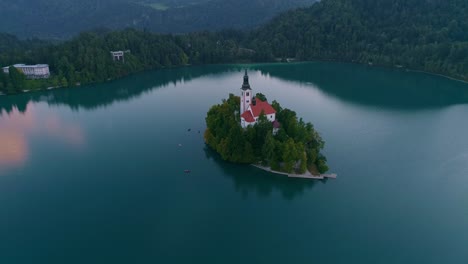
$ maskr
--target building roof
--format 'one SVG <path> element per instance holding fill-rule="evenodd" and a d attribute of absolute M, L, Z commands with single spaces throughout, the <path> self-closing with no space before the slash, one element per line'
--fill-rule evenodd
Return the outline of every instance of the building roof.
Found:
<path fill-rule="evenodd" d="M 246 111 L 240 116 L 245 119 L 246 122 L 250 123 L 255 122 L 255 120 L 250 111 Z"/>
<path fill-rule="evenodd" d="M 11 67 L 12 66 L 16 68 L 34 68 L 42 67 L 46 67 L 50 66 L 47 64 L 38 64 L 34 65 L 18 64 L 14 64 L 14 65 L 3 67 L 4 69 L 7 68 Z"/>
<path fill-rule="evenodd" d="M 256 98 L 256 103 L 255 105 L 251 104 L 251 107 L 250 105 L 254 117 L 256 117 L 260 116 L 261 112 L 263 111 L 265 115 L 268 115 L 276 113 L 276 110 L 266 101 L 261 101 L 260 99 Z"/>

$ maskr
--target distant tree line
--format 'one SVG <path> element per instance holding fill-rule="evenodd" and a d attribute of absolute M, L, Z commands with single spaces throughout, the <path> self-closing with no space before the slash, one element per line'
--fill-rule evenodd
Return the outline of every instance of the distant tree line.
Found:
<path fill-rule="evenodd" d="M 298 60 L 324 60 L 352 62 L 420 70 L 444 75 L 468 81 L 468 0 L 323 0 L 310 7 L 284 13 L 258 29 L 248 32 L 226 30 L 214 33 L 210 32 L 203 32 L 180 35 L 163 35 L 130 29 L 116 32 L 100 31 L 83 33 L 69 41 L 56 44 L 37 40 L 21 41 L 7 34 L 0 34 L 0 65 L 4 66 L 16 63 L 46 63 L 50 65 L 53 76 L 50 80 L 26 81 L 20 83 L 12 81 L 11 76 L 0 76 L 0 91 L 13 92 L 25 89 L 36 89 L 51 86 L 72 86 L 118 78 L 139 71 L 186 65 L 220 63 L 247 62 L 271 62 L 279 59 L 294 58 Z M 114 62 L 109 54 L 110 50 L 131 50 L 125 56 L 125 63 Z"/>
<path fill-rule="evenodd" d="M 29 46 L 18 40 L 11 43 L 23 43 L 22 53 L 12 46 L 6 45 L 0 54 L 0 65 L 11 65 L 18 62 L 30 64 L 41 63 L 49 64 L 53 76 L 47 80 L 25 80 L 20 83 L 15 83 L 12 78 L 16 71 L 8 75 L 0 73 L 0 91 L 12 93 L 27 89 L 38 89 L 53 86 L 60 86 L 64 87 L 80 85 L 95 82 L 101 82 L 125 76 L 131 73 L 152 69 L 156 69 L 187 65 L 225 63 L 241 60 L 244 56 L 239 51 L 238 42 L 233 39 L 241 39 L 240 34 L 234 31 L 227 31 L 220 33 L 214 33 L 204 32 L 185 35 L 162 35 L 131 29 L 123 31 L 107 32 L 91 32 L 83 33 L 72 40 L 58 44 L 54 44 L 34 46 Z M 125 55 L 125 62 L 113 60 L 110 51 L 129 50 Z M 11 35 L 4 35 L 6 39 L 11 39 Z M 2 39 L 0 34 L 0 44 Z"/>
<path fill-rule="evenodd" d="M 207 128 L 204 134 L 205 142 L 220 154 L 223 160 L 238 163 L 261 163 L 266 166 L 270 166 L 274 170 L 292 173 L 303 173 L 308 170 L 316 174 L 328 171 L 328 167 L 324 156 L 319 153 L 324 146 L 324 142 L 311 123 L 305 123 L 302 119 L 298 119 L 294 111 L 282 108 L 278 102 L 273 101 L 272 105 L 277 112 L 277 120 L 281 123 L 281 127 L 275 136 L 272 124 L 263 113 L 256 124 L 243 129 L 240 124 L 240 98 L 230 94 L 228 99 L 219 104 L 214 106 L 208 111 L 206 119 Z"/>

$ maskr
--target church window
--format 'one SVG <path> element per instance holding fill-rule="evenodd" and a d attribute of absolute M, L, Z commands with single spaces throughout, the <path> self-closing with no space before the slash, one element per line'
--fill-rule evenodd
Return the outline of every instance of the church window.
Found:
<path fill-rule="evenodd" d="M 248 93 L 247 91 L 246 96 L 249 96 L 249 92 Z"/>

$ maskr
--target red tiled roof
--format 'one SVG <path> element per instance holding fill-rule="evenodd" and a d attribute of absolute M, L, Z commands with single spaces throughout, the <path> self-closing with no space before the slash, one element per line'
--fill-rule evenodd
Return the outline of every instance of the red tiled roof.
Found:
<path fill-rule="evenodd" d="M 256 105 L 251 104 L 251 107 L 254 117 L 259 117 L 263 109 L 263 111 L 265 115 L 268 115 L 276 113 L 276 110 L 266 101 L 261 101 L 260 99 L 256 98 Z"/>
<path fill-rule="evenodd" d="M 255 122 L 255 120 L 250 111 L 246 111 L 240 116 L 245 119 L 246 122 L 250 123 Z"/>

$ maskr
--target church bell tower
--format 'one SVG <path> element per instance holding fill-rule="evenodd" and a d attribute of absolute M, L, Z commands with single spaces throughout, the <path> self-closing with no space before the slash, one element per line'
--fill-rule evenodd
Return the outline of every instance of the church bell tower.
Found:
<path fill-rule="evenodd" d="M 252 99 L 252 90 L 249 83 L 249 78 L 247 72 L 247 70 L 245 70 L 245 73 L 242 87 L 241 88 L 240 107 L 240 114 L 242 114 L 247 110 L 251 103 Z"/>

